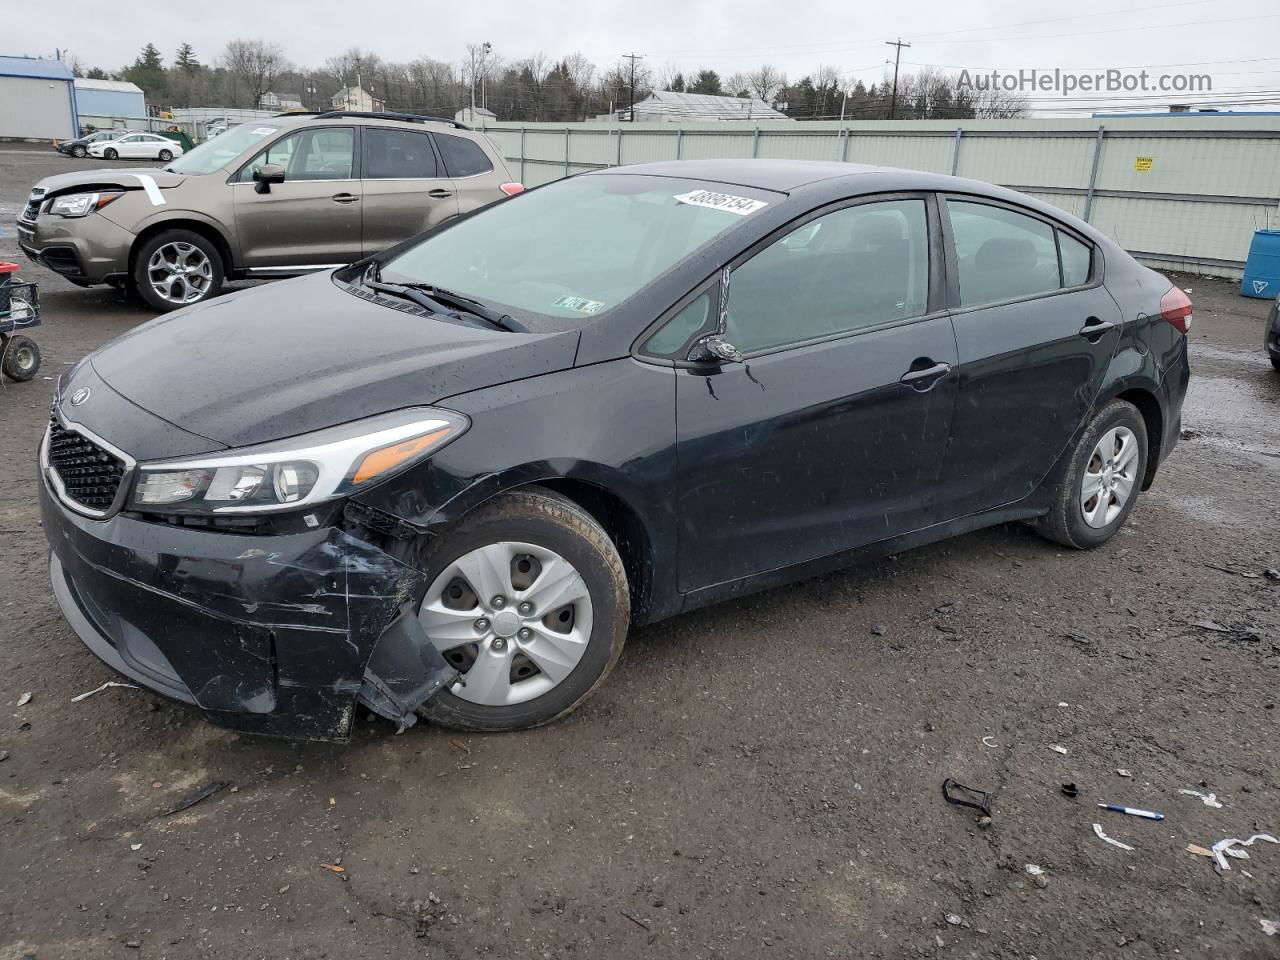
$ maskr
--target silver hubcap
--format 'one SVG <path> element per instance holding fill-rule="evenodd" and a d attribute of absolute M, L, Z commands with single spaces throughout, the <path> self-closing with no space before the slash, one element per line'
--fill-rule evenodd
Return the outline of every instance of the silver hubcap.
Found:
<path fill-rule="evenodd" d="M 159 297 L 168 302 L 182 304 L 195 302 L 207 294 L 212 281 L 212 264 L 203 251 L 192 244 L 183 242 L 172 242 L 162 246 L 153 253 L 148 263 L 148 279 L 153 289 Z"/>
<path fill-rule="evenodd" d="M 569 561 L 545 547 L 520 542 L 498 542 L 472 550 L 455 561 L 432 582 L 418 612 L 422 626 L 436 648 L 463 676 L 451 689 L 462 700 L 486 706 L 504 706 L 522 703 L 549 692 L 571 673 L 584 655 L 592 629 L 592 605 L 585 581 Z"/>
<path fill-rule="evenodd" d="M 1083 516 L 1088 526 L 1102 528 L 1114 521 L 1130 498 L 1137 479 L 1138 457 L 1138 443 L 1135 434 L 1126 427 L 1120 426 L 1107 431 L 1101 438 L 1093 451 L 1086 467 L 1081 487 L 1080 500 Z"/>
<path fill-rule="evenodd" d="M 25 372 L 34 368 L 35 364 L 35 354 L 30 348 L 22 347 L 15 352 L 15 362 L 19 369 Z"/>

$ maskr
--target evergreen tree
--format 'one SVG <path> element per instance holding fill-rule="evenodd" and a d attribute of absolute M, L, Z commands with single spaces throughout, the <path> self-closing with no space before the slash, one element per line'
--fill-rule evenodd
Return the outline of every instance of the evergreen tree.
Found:
<path fill-rule="evenodd" d="M 188 43 L 182 43 L 179 47 L 176 54 L 174 64 L 176 67 L 187 73 L 192 73 L 199 69 L 201 65 L 194 52 L 192 45 Z"/>

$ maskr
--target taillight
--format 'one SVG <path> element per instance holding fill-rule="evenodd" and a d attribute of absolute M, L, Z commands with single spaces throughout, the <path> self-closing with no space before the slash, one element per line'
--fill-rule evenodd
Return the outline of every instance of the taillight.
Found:
<path fill-rule="evenodd" d="M 1183 334 L 1187 334 L 1192 322 L 1193 307 L 1190 299 L 1183 290 L 1177 287 L 1173 287 L 1162 296 L 1160 303 L 1161 316 Z"/>
<path fill-rule="evenodd" d="M 508 182 L 500 185 L 499 189 L 507 196 L 513 196 L 523 192 L 525 188 L 521 183 L 515 182 Z"/>

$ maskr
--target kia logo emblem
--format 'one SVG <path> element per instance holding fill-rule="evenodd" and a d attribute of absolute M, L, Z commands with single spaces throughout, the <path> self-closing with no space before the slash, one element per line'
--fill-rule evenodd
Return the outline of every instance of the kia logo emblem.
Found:
<path fill-rule="evenodd" d="M 77 406 L 81 405 L 87 401 L 92 393 L 90 387 L 82 387 L 75 390 L 71 395 L 70 402 L 72 406 Z"/>

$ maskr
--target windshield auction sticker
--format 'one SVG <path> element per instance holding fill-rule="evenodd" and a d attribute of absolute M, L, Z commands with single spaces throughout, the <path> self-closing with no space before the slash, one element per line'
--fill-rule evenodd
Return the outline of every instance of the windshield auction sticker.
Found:
<path fill-rule="evenodd" d="M 602 302 L 580 297 L 563 296 L 554 301 L 551 305 L 585 314 L 594 314 L 598 312 L 606 305 Z"/>
<path fill-rule="evenodd" d="M 742 216 L 748 215 L 768 205 L 766 201 L 737 196 L 705 190 L 697 190 L 681 195 L 676 195 L 673 199 L 686 204 L 720 210 Z"/>

